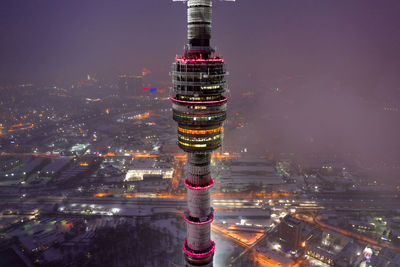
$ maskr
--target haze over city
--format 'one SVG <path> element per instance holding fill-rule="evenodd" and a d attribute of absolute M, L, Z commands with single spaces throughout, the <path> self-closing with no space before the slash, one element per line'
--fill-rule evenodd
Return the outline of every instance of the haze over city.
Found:
<path fill-rule="evenodd" d="M 400 266 L 400 212 L 399 207 L 400 137 L 400 2 L 368 0 L 259 0 L 213 1 L 212 12 L 211 51 L 206 38 L 195 31 L 188 41 L 187 28 L 191 18 L 186 15 L 187 9 L 202 7 L 200 16 L 192 15 L 196 25 L 211 25 L 207 20 L 209 0 L 178 2 L 164 0 L 128 1 L 121 0 L 105 1 L 20 1 L 4 0 L 0 5 L 0 226 L 0 266 L 182 266 L 203 253 L 188 245 L 189 251 L 180 251 L 187 235 L 193 233 L 185 225 L 205 222 L 183 212 L 195 213 L 186 190 L 208 190 L 212 209 L 206 215 L 216 247 L 207 255 L 216 266 Z M 207 167 L 208 182 L 192 184 L 198 177 L 190 172 L 200 163 Z M 131 241 L 145 238 L 144 232 L 151 236 L 141 245 Z M 110 246 L 113 235 L 119 235 L 121 240 Z M 207 65 L 207 70 L 197 69 L 196 64 Z"/>

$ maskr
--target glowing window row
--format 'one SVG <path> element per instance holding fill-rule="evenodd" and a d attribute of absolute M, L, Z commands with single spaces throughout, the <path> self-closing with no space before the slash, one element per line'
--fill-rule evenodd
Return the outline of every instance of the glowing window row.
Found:
<path fill-rule="evenodd" d="M 226 116 L 224 115 L 213 116 L 207 117 L 192 117 L 179 115 L 175 115 L 177 119 L 187 120 L 198 121 L 210 121 L 223 119 Z"/>
<path fill-rule="evenodd" d="M 194 97 L 181 95 L 181 96 L 178 97 L 179 100 L 183 100 L 196 101 L 204 101 L 215 100 L 219 100 L 220 98 L 220 96 L 214 96 L 198 97 Z"/>
<path fill-rule="evenodd" d="M 207 106 L 188 106 L 189 109 L 202 110 L 207 109 Z"/>
<path fill-rule="evenodd" d="M 222 131 L 222 127 L 219 127 L 215 129 L 201 130 L 194 130 L 186 129 L 179 127 L 178 128 L 179 132 L 183 133 L 199 135 L 218 133 Z"/>
<path fill-rule="evenodd" d="M 218 89 L 222 86 L 218 85 L 212 85 L 208 86 L 202 86 L 201 89 L 206 90 L 211 90 Z"/>
<path fill-rule="evenodd" d="M 191 137 L 180 135 L 178 135 L 180 139 L 192 142 L 206 142 L 220 139 L 221 137 L 221 135 L 219 134 L 211 137 L 203 138 Z"/>
<path fill-rule="evenodd" d="M 207 147 L 207 144 L 190 144 L 182 142 L 178 140 L 179 144 L 180 144 L 187 147 L 205 148 Z M 216 145 L 220 144 L 220 142 L 216 143 L 213 143 L 213 146 Z"/>
<path fill-rule="evenodd" d="M 178 140 L 179 144 L 180 144 L 187 147 L 196 147 L 200 148 L 203 147 L 207 147 L 207 145 L 205 144 L 190 144 L 179 141 Z"/>

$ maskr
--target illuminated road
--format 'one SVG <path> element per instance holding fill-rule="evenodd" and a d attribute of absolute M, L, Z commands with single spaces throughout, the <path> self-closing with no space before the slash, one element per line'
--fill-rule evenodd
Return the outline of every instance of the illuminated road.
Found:
<path fill-rule="evenodd" d="M 57 197 L 61 192 L 55 187 L 48 186 L 45 191 L 40 191 L 36 192 L 37 189 L 31 188 L 24 189 L 20 192 L 28 193 L 29 198 L 24 201 L 31 201 L 34 203 L 55 203 L 65 201 L 70 203 L 79 202 L 109 203 L 116 204 L 138 203 L 144 205 L 164 205 L 168 202 L 186 204 L 185 197 L 187 196 L 183 193 L 131 193 L 119 194 L 115 198 L 112 192 L 102 192 L 96 193 L 90 196 L 68 196 L 67 198 Z M 333 201 L 329 200 L 317 202 L 313 201 L 291 199 L 289 198 L 278 201 L 282 196 L 286 197 L 286 193 L 270 193 L 271 198 L 267 200 L 277 198 L 275 205 L 266 208 L 291 209 L 317 211 L 322 208 L 327 209 L 337 209 L 338 207 L 342 209 L 355 210 L 359 209 L 357 203 L 344 200 L 337 200 Z M 253 194 L 235 193 L 212 193 L 213 203 L 216 210 L 220 210 L 227 211 L 240 209 L 253 208 L 259 209 L 263 207 L 261 204 L 263 200 L 259 198 L 252 198 Z M 396 209 L 400 206 L 399 202 L 388 199 L 384 199 L 368 203 L 369 206 L 362 210 L 370 210 L 374 209 L 380 211 L 384 211 Z M 22 193 L 11 193 L 12 191 L 7 190 L 0 192 L 0 198 L 9 203 L 19 203 Z"/>
<path fill-rule="evenodd" d="M 10 153 L 2 152 L 1 151 L 0 156 L 9 157 L 17 157 L 15 158 L 24 157 L 34 157 L 47 158 L 51 158 L 56 159 L 61 157 L 61 156 L 57 154 L 57 155 L 50 154 L 44 153 Z"/>
<path fill-rule="evenodd" d="M 263 235 L 261 236 L 255 241 L 251 243 L 247 243 L 245 239 L 233 237 L 230 231 L 216 224 L 212 224 L 212 231 L 213 231 L 221 235 L 239 245 L 245 248 L 245 250 L 242 254 L 244 255 L 246 253 L 252 248 L 256 245 L 256 241 L 261 239 Z M 254 256 L 253 260 L 259 263 L 260 264 L 266 264 L 263 266 L 282 266 L 281 264 L 273 260 L 266 257 L 261 253 L 257 252 L 254 252 Z M 238 258 L 236 258 L 232 260 L 231 264 L 237 259 Z"/>
<path fill-rule="evenodd" d="M 13 132 L 26 130 L 31 129 L 35 127 L 35 124 L 33 123 L 18 123 L 20 124 L 15 124 L 11 126 L 7 131 L 4 126 L 1 126 L 0 128 L 1 130 L 5 130 L 9 133 L 13 133 Z"/>
<path fill-rule="evenodd" d="M 179 155 L 174 155 L 174 171 L 173 176 L 170 187 L 170 192 L 176 192 L 179 186 L 180 179 L 182 178 L 183 171 L 186 160 L 186 157 L 183 157 Z"/>

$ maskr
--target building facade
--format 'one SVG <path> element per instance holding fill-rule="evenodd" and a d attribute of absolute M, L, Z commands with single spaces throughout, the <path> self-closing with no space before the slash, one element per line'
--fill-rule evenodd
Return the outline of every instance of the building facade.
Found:
<path fill-rule="evenodd" d="M 302 241 L 301 240 L 301 235 L 303 227 L 303 222 L 289 215 L 286 215 L 278 226 L 278 231 L 280 243 L 281 247 L 286 250 L 291 252 L 293 251 L 297 251 L 300 247 Z"/>

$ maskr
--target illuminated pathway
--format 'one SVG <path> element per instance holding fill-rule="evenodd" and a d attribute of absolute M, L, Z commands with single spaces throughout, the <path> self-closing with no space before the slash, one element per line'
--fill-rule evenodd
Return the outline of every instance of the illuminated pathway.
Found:
<path fill-rule="evenodd" d="M 232 233 L 228 230 L 227 230 L 222 227 L 215 224 L 212 225 L 212 230 L 217 233 L 231 240 L 237 244 L 245 248 L 245 251 L 236 258 L 232 260 L 232 264 L 238 258 L 247 253 L 253 248 L 257 245 L 257 243 L 263 239 L 264 235 L 265 234 L 263 234 L 256 239 L 246 240 L 238 235 L 232 235 Z M 262 253 L 254 251 L 254 253 L 253 260 L 260 264 L 263 264 L 263 266 L 272 266 L 270 267 L 279 266 L 283 266 L 282 264 L 266 257 Z"/>
<path fill-rule="evenodd" d="M 213 224 L 211 228 L 212 230 L 213 231 L 222 235 L 240 245 L 246 248 L 249 248 L 255 241 L 254 242 L 250 242 L 250 241 L 243 238 L 236 234 L 232 234 L 232 231 L 230 231 L 222 227 L 217 225 L 218 224 Z"/>

